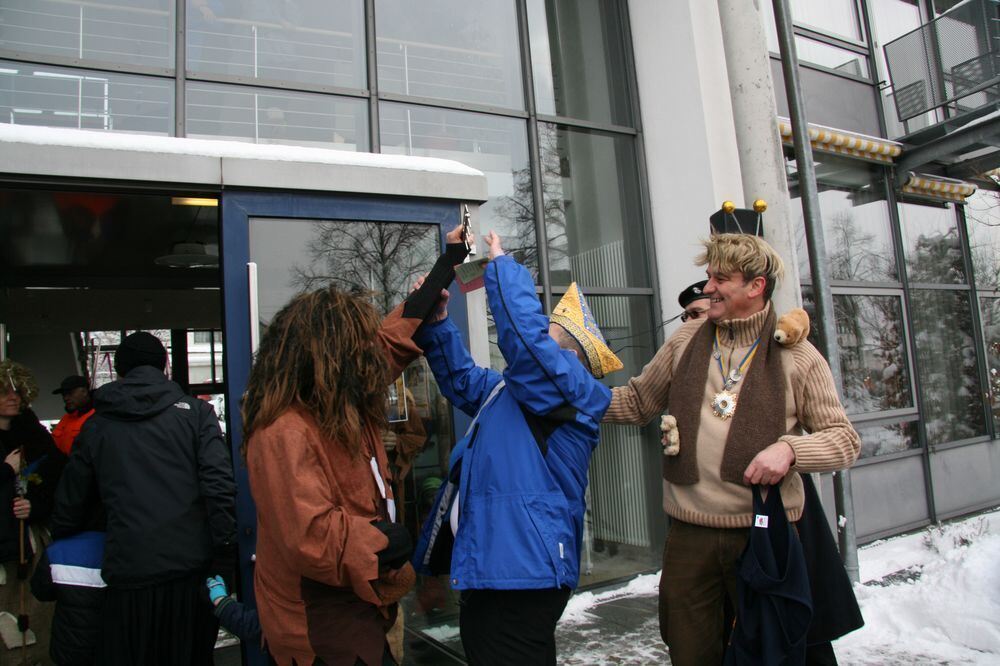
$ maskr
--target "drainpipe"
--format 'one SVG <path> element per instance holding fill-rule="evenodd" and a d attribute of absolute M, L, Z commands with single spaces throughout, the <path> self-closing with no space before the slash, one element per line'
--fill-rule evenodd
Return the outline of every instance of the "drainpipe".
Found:
<path fill-rule="evenodd" d="M 786 0 L 773 0 L 773 5 L 792 129 L 801 200 L 805 221 L 805 229 L 817 319 L 821 333 L 821 350 L 829 363 L 835 384 L 842 400 L 842 377 L 836 333 L 833 303 L 827 266 L 825 245 L 811 144 L 808 136 L 807 121 L 798 72 L 798 63 L 790 8 Z M 844 470 L 833 475 L 836 512 L 838 516 L 838 536 L 841 555 L 852 583 L 859 583 L 859 573 L 850 471 Z"/>
<path fill-rule="evenodd" d="M 801 304 L 794 232 L 791 220 L 786 171 L 778 130 L 768 51 L 762 21 L 754 2 L 743 0 L 718 0 L 718 5 L 732 106 L 737 150 L 746 208 L 751 208 L 755 199 L 764 199 L 768 206 L 764 219 L 765 238 L 785 261 L 785 278 L 777 285 L 773 298 L 776 311 L 782 313 Z"/>

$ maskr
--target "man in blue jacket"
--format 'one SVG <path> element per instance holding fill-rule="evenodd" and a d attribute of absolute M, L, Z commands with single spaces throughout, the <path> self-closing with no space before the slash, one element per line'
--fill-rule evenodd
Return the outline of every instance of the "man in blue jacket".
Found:
<path fill-rule="evenodd" d="M 555 626 L 578 580 L 589 461 L 599 438 L 599 423 L 610 402 L 610 391 L 596 379 L 623 366 L 606 344 L 585 301 L 574 283 L 549 318 L 545 317 L 529 271 L 504 254 L 499 237 L 491 232 L 485 239 L 490 249 L 484 277 L 488 301 L 496 324 L 498 345 L 508 366 L 502 373 L 475 365 L 454 324 L 447 317 L 447 292 L 443 292 L 440 309 L 413 339 L 422 347 L 444 396 L 475 419 L 451 453 L 449 478 L 438 493 L 413 557 L 417 571 L 428 575 L 449 572 L 452 587 L 461 591 L 460 631 L 470 664 L 556 664 Z"/>

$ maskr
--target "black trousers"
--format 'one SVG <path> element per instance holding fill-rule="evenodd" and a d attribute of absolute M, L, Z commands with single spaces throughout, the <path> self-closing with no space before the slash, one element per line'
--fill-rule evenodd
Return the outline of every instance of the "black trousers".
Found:
<path fill-rule="evenodd" d="M 460 598 L 460 632 L 467 659 L 472 666 L 508 666 L 512 664 L 519 666 L 556 666 L 555 626 L 571 595 L 569 587 L 537 590 L 464 590 Z"/>
<path fill-rule="evenodd" d="M 218 621 L 205 591 L 205 574 L 195 574 L 153 586 L 136 589 L 121 589 L 108 586 L 105 598 L 102 638 L 96 663 L 107 666 L 211 666 L 214 658 L 214 647 L 218 632 Z"/>

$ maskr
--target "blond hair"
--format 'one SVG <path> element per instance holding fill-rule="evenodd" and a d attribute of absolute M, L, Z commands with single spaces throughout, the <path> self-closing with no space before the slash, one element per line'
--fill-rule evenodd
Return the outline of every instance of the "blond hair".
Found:
<path fill-rule="evenodd" d="M 704 251 L 694 260 L 697 266 L 708 266 L 721 273 L 728 275 L 738 272 L 742 274 L 745 280 L 749 281 L 757 277 L 763 277 L 766 281 L 763 299 L 770 300 L 777 282 L 784 274 L 784 265 L 782 259 L 768 243 L 756 235 L 726 233 L 713 235 L 701 241 Z"/>

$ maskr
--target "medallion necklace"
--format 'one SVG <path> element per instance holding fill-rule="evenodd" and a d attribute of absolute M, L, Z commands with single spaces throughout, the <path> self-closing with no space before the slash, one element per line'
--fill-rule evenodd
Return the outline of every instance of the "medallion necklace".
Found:
<path fill-rule="evenodd" d="M 738 366 L 733 369 L 732 364 L 732 351 L 728 360 L 728 371 L 723 368 L 720 349 L 718 328 L 716 328 L 712 354 L 717 364 L 723 379 L 723 389 L 715 394 L 711 402 L 713 413 L 718 417 L 725 420 L 731 418 L 735 412 L 738 395 L 731 390 L 743 377 L 759 346 L 760 336 L 757 337 Z"/>

